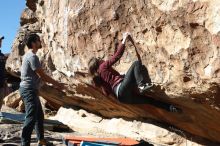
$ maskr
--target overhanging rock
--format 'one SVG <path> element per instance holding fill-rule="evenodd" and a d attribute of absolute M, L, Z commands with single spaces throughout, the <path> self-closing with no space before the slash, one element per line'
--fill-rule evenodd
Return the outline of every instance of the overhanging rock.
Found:
<path fill-rule="evenodd" d="M 99 0 L 95 1 L 88 0 L 76 1 L 45 1 L 27 0 L 27 6 L 33 13 L 26 9 L 22 15 L 22 25 L 12 47 L 12 52 L 7 61 L 7 70 L 14 75 L 18 75 L 21 64 L 22 57 L 26 50 L 23 42 L 25 35 L 31 32 L 35 32 L 41 35 L 43 49 L 37 53 L 43 63 L 43 67 L 46 72 L 55 79 L 74 86 L 69 87 L 73 93 L 62 93 L 55 89 L 45 85 L 41 90 L 42 96 L 51 102 L 55 108 L 64 105 L 72 105 L 80 107 L 102 115 L 106 117 L 126 117 L 131 119 L 152 118 L 164 122 L 170 123 L 184 130 L 194 134 L 211 140 L 220 142 L 220 113 L 219 109 L 220 105 L 220 59 L 219 55 L 220 49 L 219 21 L 220 17 L 220 4 L 218 0 L 202 0 L 190 1 L 166 0 L 162 2 L 159 0 L 150 0 L 146 1 L 142 0 L 128 1 L 125 0 L 117 1 L 112 0 L 104 1 Z M 75 76 L 76 71 L 87 72 L 87 63 L 90 58 L 94 56 L 106 59 L 112 55 L 115 51 L 114 44 L 114 40 L 120 40 L 123 31 L 130 31 L 138 46 L 144 64 L 147 68 L 152 81 L 161 85 L 165 89 L 165 93 L 157 92 L 151 95 L 154 98 L 177 105 L 183 109 L 183 115 L 167 113 L 167 112 L 148 105 L 144 106 L 127 105 L 121 104 L 112 97 L 105 97 L 98 91 L 85 83 L 88 78 L 86 76 L 82 78 L 78 85 L 74 82 L 80 78 Z M 134 50 L 130 44 L 128 43 L 124 54 L 120 62 L 114 66 L 120 73 L 126 73 L 130 65 L 136 58 Z"/>

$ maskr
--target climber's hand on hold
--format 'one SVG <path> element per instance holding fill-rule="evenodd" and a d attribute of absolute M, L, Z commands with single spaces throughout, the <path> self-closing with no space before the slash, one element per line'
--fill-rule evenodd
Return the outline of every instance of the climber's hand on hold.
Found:
<path fill-rule="evenodd" d="M 122 44 L 125 44 L 126 41 L 129 35 L 130 36 L 131 35 L 130 32 L 125 32 L 124 34 L 123 32 L 123 37 Z"/>

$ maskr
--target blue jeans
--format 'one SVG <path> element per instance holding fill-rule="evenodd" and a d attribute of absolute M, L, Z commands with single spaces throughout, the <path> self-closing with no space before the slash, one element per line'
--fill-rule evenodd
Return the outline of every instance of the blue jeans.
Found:
<path fill-rule="evenodd" d="M 19 91 L 23 101 L 25 105 L 25 112 L 26 116 L 25 117 L 25 121 L 23 126 L 21 138 L 22 146 L 30 146 L 31 139 L 31 135 L 34 128 L 35 126 L 35 130 L 37 135 L 38 140 L 44 139 L 44 126 L 43 128 L 44 115 L 41 104 L 39 98 L 38 94 L 38 90 L 34 89 L 29 89 L 20 87 Z"/>

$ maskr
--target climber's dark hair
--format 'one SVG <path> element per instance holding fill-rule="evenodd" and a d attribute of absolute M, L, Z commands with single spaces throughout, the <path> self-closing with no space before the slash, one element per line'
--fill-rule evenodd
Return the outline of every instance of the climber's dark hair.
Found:
<path fill-rule="evenodd" d="M 33 34 L 29 34 L 26 39 L 25 42 L 29 49 L 32 49 L 32 43 L 34 43 L 39 40 L 40 40 L 39 34 L 38 36 L 36 33 L 31 33 Z"/>
<path fill-rule="evenodd" d="M 93 81 L 96 86 L 100 86 L 102 84 L 102 80 L 98 73 L 98 71 L 100 60 L 101 59 L 93 57 L 89 60 L 88 65 L 88 71 L 90 75 L 91 76 Z"/>
<path fill-rule="evenodd" d="M 97 74 L 97 72 L 99 65 L 100 59 L 93 57 L 89 60 L 88 64 L 89 74 L 93 76 Z"/>

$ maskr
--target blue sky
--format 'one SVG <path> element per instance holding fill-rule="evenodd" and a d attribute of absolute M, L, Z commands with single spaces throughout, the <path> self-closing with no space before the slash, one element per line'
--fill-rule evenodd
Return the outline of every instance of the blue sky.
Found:
<path fill-rule="evenodd" d="M 26 1 L 24 0 L 0 0 L 0 35 L 4 35 L 5 37 L 4 41 L 3 39 L 2 47 L 1 49 L 3 53 L 10 53 L 12 44 L 15 37 L 19 28 L 20 24 L 20 17 L 23 10 L 26 6 L 25 5 Z"/>

